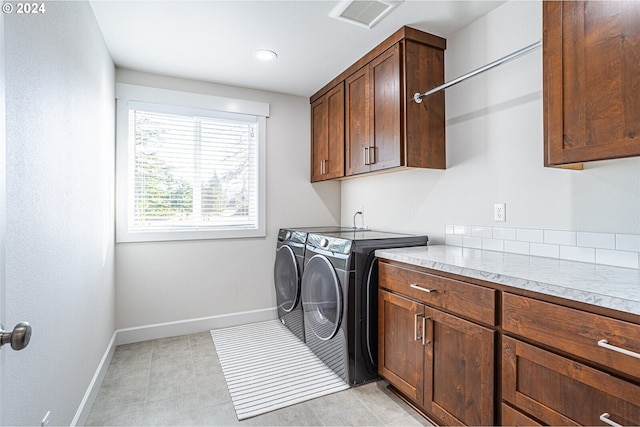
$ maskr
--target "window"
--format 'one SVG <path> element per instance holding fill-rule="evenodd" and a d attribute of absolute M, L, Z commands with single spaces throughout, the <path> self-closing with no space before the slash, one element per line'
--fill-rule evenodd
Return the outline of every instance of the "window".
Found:
<path fill-rule="evenodd" d="M 180 240 L 264 236 L 264 150 L 267 104 L 137 86 L 117 84 L 118 127 L 117 156 L 117 242 L 172 240 Z"/>

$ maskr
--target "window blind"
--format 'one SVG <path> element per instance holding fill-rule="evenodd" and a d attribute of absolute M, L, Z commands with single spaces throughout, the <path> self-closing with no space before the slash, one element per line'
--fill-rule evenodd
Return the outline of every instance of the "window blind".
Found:
<path fill-rule="evenodd" d="M 210 111 L 200 111 L 138 102 L 129 104 L 129 150 L 128 157 L 130 174 L 129 179 L 128 232 L 232 229 L 253 229 L 258 227 L 258 134 L 259 130 L 257 117 L 253 116 Z"/>

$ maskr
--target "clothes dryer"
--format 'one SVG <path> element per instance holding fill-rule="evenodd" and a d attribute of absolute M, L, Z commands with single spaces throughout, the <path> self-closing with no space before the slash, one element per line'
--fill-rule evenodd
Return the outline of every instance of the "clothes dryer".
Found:
<path fill-rule="evenodd" d="M 374 253 L 377 249 L 426 245 L 429 237 L 365 230 L 351 230 L 333 233 L 308 233 L 305 249 L 305 264 L 301 284 L 301 291 L 306 344 L 320 359 L 348 384 L 356 385 L 377 379 L 377 313 L 378 263 Z"/>

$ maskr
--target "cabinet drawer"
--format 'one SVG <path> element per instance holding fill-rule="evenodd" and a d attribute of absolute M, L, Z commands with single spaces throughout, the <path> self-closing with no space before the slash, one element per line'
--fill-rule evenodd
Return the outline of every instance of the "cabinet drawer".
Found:
<path fill-rule="evenodd" d="M 503 337 L 503 370 L 502 387 L 503 399 L 518 408 L 549 425 L 606 425 L 600 417 L 607 417 L 611 422 L 623 425 L 640 425 L 640 387 L 636 385 L 587 366 L 509 337 Z"/>
<path fill-rule="evenodd" d="M 455 314 L 490 325 L 496 325 L 496 291 L 492 289 L 405 268 L 380 262 L 379 273 L 379 283 L 381 287 L 397 292 L 436 308 L 441 308 Z"/>
<path fill-rule="evenodd" d="M 504 403 L 501 404 L 502 421 L 501 426 L 540 426 L 541 424 L 517 410 L 512 408 Z"/>
<path fill-rule="evenodd" d="M 622 373 L 640 379 L 640 359 L 614 349 L 602 347 L 602 340 L 619 349 L 640 353 L 640 325 L 622 321 L 607 317 L 507 293 L 503 293 L 502 314 L 503 331 L 512 333 L 594 362 Z"/>

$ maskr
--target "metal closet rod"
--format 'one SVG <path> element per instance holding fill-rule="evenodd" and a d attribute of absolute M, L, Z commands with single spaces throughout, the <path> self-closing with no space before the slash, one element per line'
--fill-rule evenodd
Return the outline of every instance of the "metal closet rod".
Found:
<path fill-rule="evenodd" d="M 542 46 L 542 41 L 540 40 L 506 56 L 492 62 L 441 85 L 423 93 L 417 93 L 413 96 L 413 100 L 417 103 L 421 103 L 423 98 L 448 88 L 461 82 L 507 62 L 529 53 L 537 49 Z"/>

